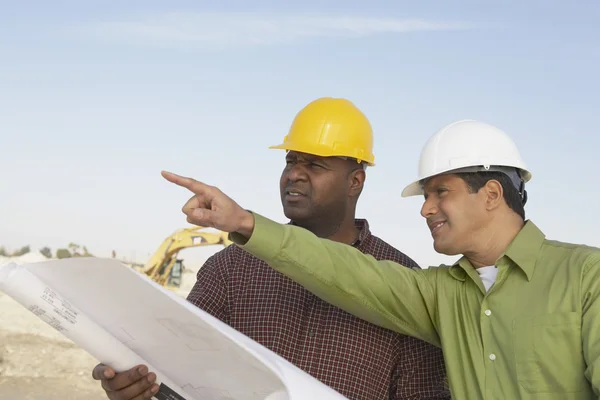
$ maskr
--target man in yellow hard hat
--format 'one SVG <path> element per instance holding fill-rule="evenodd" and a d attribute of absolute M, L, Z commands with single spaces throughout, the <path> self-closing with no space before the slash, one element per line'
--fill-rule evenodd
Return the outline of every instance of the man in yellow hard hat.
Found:
<path fill-rule="evenodd" d="M 320 238 L 305 230 L 279 224 L 243 209 L 221 192 L 200 182 L 166 173 L 166 178 L 191 190 L 195 195 L 183 208 L 192 223 L 209 224 L 232 234 L 231 238 L 243 248 L 325 300 L 357 316 L 383 327 L 419 338 L 443 348 L 452 395 L 458 399 L 546 399 L 577 400 L 598 399 L 600 395 L 600 249 L 546 239 L 542 231 L 531 221 L 525 218 L 524 206 L 527 200 L 525 185 L 532 177 L 510 136 L 495 127 L 478 121 L 466 120 L 449 124 L 431 137 L 422 152 L 418 178 L 404 189 L 403 196 L 424 195 L 424 203 L 421 212 L 430 229 L 436 251 L 449 255 L 463 255 L 456 263 L 421 270 L 401 268 L 394 261 L 378 260 L 353 248 Z"/>
<path fill-rule="evenodd" d="M 441 349 L 421 340 L 393 332 L 362 320 L 329 304 L 237 246 L 230 246 L 211 257 L 199 271 L 196 284 L 188 296 L 189 301 L 270 349 L 348 398 L 354 400 L 449 399 Z M 335 98 L 321 98 L 310 103 L 297 114 L 283 143 L 272 148 L 285 150 L 286 163 L 280 178 L 281 201 L 284 213 L 291 223 L 317 236 L 340 243 L 381 260 L 390 260 L 412 268 L 419 268 L 410 258 L 371 233 L 367 221 L 355 217 L 356 205 L 365 180 L 365 167 L 374 165 L 372 128 L 366 116 L 349 100 Z M 150 398 L 156 388 L 152 371 L 134 369 L 119 374 L 100 364 L 93 372 L 94 377 L 100 380 L 110 399 Z"/>
<path fill-rule="evenodd" d="M 365 115 L 352 103 L 346 99 L 330 98 L 320 98 L 310 103 L 297 114 L 292 123 L 289 134 L 285 136 L 282 144 L 269 147 L 273 149 L 280 149 L 314 155 L 322 157 L 339 157 L 352 159 L 356 162 L 374 165 L 373 144 L 373 136 L 371 124 Z"/>

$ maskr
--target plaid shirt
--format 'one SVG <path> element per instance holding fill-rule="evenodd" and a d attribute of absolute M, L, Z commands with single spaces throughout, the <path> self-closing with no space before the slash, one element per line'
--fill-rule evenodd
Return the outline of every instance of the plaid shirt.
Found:
<path fill-rule="evenodd" d="M 207 260 L 197 275 L 197 282 L 188 296 L 188 300 L 279 355 L 351 400 L 416 399 L 449 399 L 450 395 L 446 385 L 442 350 L 417 339 L 399 334 L 371 324 L 325 302 L 288 278 L 271 268 L 267 264 L 234 245 L 230 245 Z M 403 253 L 371 234 L 366 220 L 355 220 L 361 234 L 354 246 L 378 259 L 394 260 L 405 266 L 419 268 L 417 264 Z"/>

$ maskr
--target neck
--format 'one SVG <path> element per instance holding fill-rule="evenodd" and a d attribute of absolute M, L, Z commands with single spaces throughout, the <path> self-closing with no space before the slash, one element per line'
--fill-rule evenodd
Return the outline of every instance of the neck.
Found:
<path fill-rule="evenodd" d="M 355 220 L 354 216 L 344 218 L 344 219 L 336 223 L 327 222 L 329 223 L 318 222 L 314 224 L 295 222 L 293 223 L 304 228 L 310 231 L 317 236 L 321 238 L 325 238 L 334 241 L 347 244 L 352 244 L 358 237 L 359 231 L 355 224 Z"/>
<path fill-rule="evenodd" d="M 513 213 L 509 216 L 503 215 L 498 218 L 493 219 L 487 228 L 488 232 L 479 233 L 473 237 L 479 236 L 481 241 L 477 245 L 475 250 L 469 252 L 465 252 L 464 256 L 470 261 L 474 268 L 478 268 L 482 267 L 495 265 L 497 261 L 503 254 L 520 231 L 524 225 L 524 221 L 517 215 Z"/>
<path fill-rule="evenodd" d="M 355 224 L 355 220 L 353 216 L 352 218 L 346 219 L 341 223 L 336 231 L 332 232 L 327 236 L 323 236 L 330 240 L 350 245 L 356 241 L 359 235 L 359 231 Z"/>

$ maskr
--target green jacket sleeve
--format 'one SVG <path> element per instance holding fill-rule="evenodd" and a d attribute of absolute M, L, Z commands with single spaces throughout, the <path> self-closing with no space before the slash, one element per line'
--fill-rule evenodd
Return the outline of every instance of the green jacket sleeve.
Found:
<path fill-rule="evenodd" d="M 600 289 L 600 253 L 594 253 L 588 257 L 584 266 L 584 271 L 582 285 L 582 336 L 583 354 L 587 366 L 585 374 L 588 380 L 589 380 L 596 395 L 600 397 Z"/>
<path fill-rule="evenodd" d="M 436 316 L 435 305 L 435 271 L 427 270 L 414 270 L 390 261 L 378 261 L 373 257 L 345 244 L 319 238 L 308 230 L 291 225 L 282 225 L 255 214 L 255 226 L 253 234 L 247 242 L 235 233 L 230 236 L 235 243 L 273 268 L 297 282 L 322 299 L 358 317 L 385 328 L 421 339 L 440 347 L 440 340 L 432 316 Z"/>

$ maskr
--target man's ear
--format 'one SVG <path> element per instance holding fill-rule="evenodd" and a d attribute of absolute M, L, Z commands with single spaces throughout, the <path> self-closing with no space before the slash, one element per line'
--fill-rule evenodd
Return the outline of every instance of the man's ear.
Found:
<path fill-rule="evenodd" d="M 359 168 L 352 171 L 349 175 L 349 197 L 356 197 L 360 195 L 363 189 L 366 177 L 366 173 L 363 168 Z"/>
<path fill-rule="evenodd" d="M 485 195 L 486 207 L 487 210 L 491 210 L 495 209 L 501 205 L 503 201 L 503 188 L 499 181 L 491 179 L 482 187 L 480 191 Z"/>

